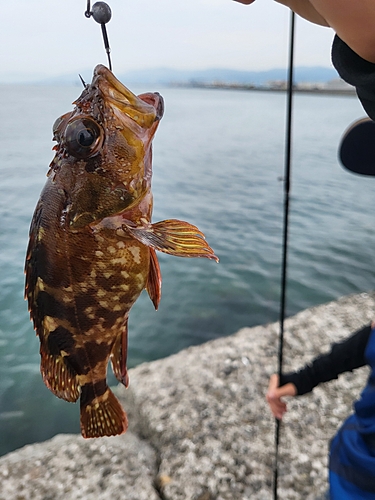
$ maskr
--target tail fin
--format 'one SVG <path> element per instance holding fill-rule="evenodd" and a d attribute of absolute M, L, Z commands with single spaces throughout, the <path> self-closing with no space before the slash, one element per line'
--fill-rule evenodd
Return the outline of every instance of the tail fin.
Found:
<path fill-rule="evenodd" d="M 119 402 L 111 390 L 107 387 L 105 391 L 102 395 L 95 397 L 88 401 L 85 392 L 89 393 L 92 389 L 87 384 L 82 387 L 80 417 L 81 433 L 84 438 L 91 438 L 105 436 L 112 436 L 121 434 L 127 431 L 128 425 L 127 416 Z"/>

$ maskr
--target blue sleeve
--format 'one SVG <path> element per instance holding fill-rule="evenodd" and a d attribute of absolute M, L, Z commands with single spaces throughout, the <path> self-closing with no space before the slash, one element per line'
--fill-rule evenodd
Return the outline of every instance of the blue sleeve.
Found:
<path fill-rule="evenodd" d="M 298 395 L 302 395 L 312 391 L 318 384 L 338 378 L 338 375 L 344 372 L 351 371 L 366 364 L 365 351 L 371 331 L 371 325 L 367 325 L 353 334 L 342 342 L 333 344 L 329 353 L 321 355 L 314 359 L 312 363 L 308 365 L 296 372 L 283 374 L 280 379 L 280 386 L 290 382 L 296 386 Z"/>

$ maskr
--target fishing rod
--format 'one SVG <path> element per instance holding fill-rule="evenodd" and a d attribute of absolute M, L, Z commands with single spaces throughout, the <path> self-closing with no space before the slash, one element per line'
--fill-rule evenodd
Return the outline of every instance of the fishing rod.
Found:
<path fill-rule="evenodd" d="M 282 259 L 281 293 L 280 308 L 280 331 L 278 353 L 278 375 L 280 380 L 282 372 L 283 360 L 284 326 L 286 303 L 287 265 L 289 219 L 289 199 L 291 176 L 292 127 L 293 95 L 294 51 L 295 19 L 295 14 L 291 10 L 290 25 L 289 53 L 287 92 L 286 132 L 285 145 L 284 184 L 284 205 Z M 361 118 L 349 126 L 340 141 L 338 152 L 338 158 L 342 166 L 349 171 L 355 174 L 375 177 L 375 121 L 369 118 Z M 281 421 L 276 418 L 275 435 L 275 453 L 274 462 L 273 495 L 274 500 L 278 500 L 278 470 L 279 448 Z"/>
<path fill-rule="evenodd" d="M 294 55 L 295 14 L 291 10 L 290 23 L 289 48 L 288 77 L 287 82 L 287 101 L 286 124 L 285 151 L 284 176 L 284 204 L 283 227 L 282 260 L 281 292 L 280 307 L 280 331 L 278 351 L 278 371 L 279 381 L 282 373 L 283 359 L 284 329 L 286 302 L 287 268 L 288 242 L 289 222 L 289 200 L 291 173 L 292 129 L 293 93 Z M 278 496 L 278 469 L 279 447 L 281 420 L 276 419 L 275 432 L 275 452 L 274 463 L 273 486 L 273 499 L 277 500 Z"/>

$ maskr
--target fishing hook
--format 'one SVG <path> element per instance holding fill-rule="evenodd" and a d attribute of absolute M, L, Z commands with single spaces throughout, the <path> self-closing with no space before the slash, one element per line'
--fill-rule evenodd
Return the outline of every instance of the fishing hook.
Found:
<path fill-rule="evenodd" d="M 91 10 L 90 4 L 90 0 L 87 0 L 87 7 L 85 13 L 85 17 L 88 18 L 93 17 L 95 21 L 101 25 L 103 39 L 106 53 L 107 53 L 109 68 L 112 72 L 112 66 L 111 62 L 109 41 L 105 24 L 110 21 L 112 15 L 111 10 L 108 4 L 101 1 L 97 2 L 93 5 Z"/>

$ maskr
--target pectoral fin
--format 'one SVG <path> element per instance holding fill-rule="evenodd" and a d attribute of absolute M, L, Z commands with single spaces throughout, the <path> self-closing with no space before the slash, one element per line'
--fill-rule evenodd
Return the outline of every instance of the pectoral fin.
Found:
<path fill-rule="evenodd" d="M 129 221 L 123 221 L 123 230 L 142 243 L 159 251 L 176 256 L 185 257 L 205 257 L 214 260 L 218 262 L 218 258 L 206 241 L 203 233 L 195 226 L 186 222 L 175 219 L 171 219 L 158 222 L 153 224 L 147 223 L 141 226 L 136 226 Z"/>
<path fill-rule="evenodd" d="M 127 369 L 127 359 L 128 337 L 128 318 L 125 319 L 122 332 L 118 335 L 112 349 L 110 357 L 113 371 L 115 376 L 118 381 L 122 383 L 127 388 L 129 384 L 129 379 Z"/>
<path fill-rule="evenodd" d="M 153 303 L 156 310 L 157 310 L 161 297 L 161 288 L 162 280 L 160 268 L 157 256 L 155 250 L 152 248 L 150 248 L 150 265 L 146 288 L 151 300 Z"/>

